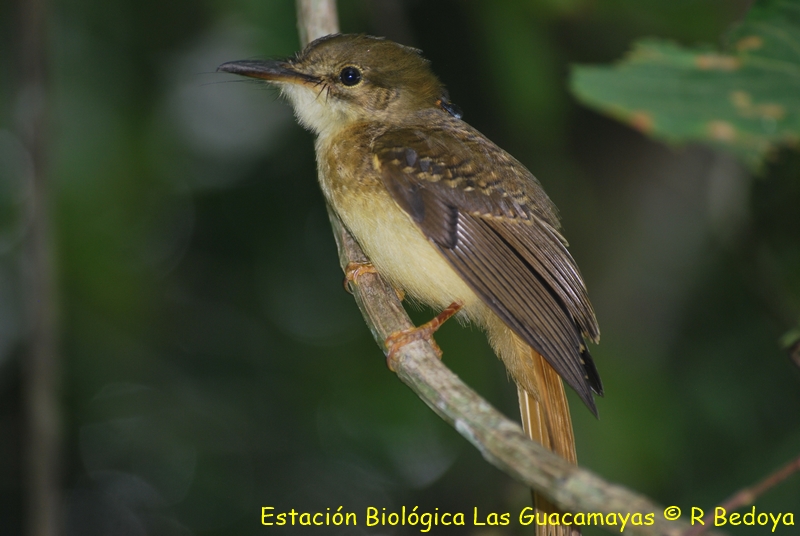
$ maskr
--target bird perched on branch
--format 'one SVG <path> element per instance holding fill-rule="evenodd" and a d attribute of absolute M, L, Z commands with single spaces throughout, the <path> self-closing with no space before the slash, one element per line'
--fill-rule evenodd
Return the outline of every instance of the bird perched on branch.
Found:
<path fill-rule="evenodd" d="M 443 312 L 424 326 L 391 335 L 387 340 L 389 360 L 405 343 L 431 334 L 448 317 L 456 314 L 481 326 L 518 387 L 523 426 L 530 437 L 575 464 L 576 456 L 570 414 L 560 375 L 596 415 L 593 393 L 602 395 L 602 383 L 583 338 L 598 342 L 600 332 L 582 278 L 561 234 L 555 208 L 536 179 L 523 165 L 461 119 L 461 114 L 419 51 L 384 39 L 361 35 L 332 35 L 315 40 L 293 58 L 282 61 L 238 61 L 222 64 L 219 70 L 269 81 L 290 101 L 300 123 L 316 134 L 316 151 L 320 185 L 328 202 L 369 258 L 372 265 L 352 267 L 350 278 L 365 270 L 375 270 L 400 291 Z M 560 525 L 537 527 L 537 534 L 567 535 L 579 533 L 574 527 Z M 554 506 L 537 496 L 537 509 L 543 514 L 557 511 Z"/>

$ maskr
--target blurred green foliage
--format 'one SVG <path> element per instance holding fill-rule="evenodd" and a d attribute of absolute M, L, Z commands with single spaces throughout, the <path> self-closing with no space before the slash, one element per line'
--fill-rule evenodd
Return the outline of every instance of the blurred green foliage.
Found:
<path fill-rule="evenodd" d="M 668 41 L 649 39 L 639 40 L 624 60 L 612 68 L 588 66 L 575 67 L 571 82 L 572 90 L 582 102 L 621 120 L 649 135 L 672 142 L 702 141 L 731 150 L 754 169 L 759 168 L 767 155 L 783 144 L 800 147 L 800 2 L 781 0 L 759 0 L 749 12 L 746 18 L 728 34 L 723 53 L 706 46 L 687 48 Z"/>
<path fill-rule="evenodd" d="M 65 511 L 68 535 L 121 534 L 185 535 L 302 534 L 326 530 L 260 526 L 260 507 L 316 512 L 341 506 L 362 516 L 366 506 L 459 512 L 512 512 L 512 520 L 530 500 L 528 491 L 495 469 L 390 374 L 342 281 L 315 172 L 313 144 L 272 89 L 213 71 L 225 60 L 291 55 L 298 47 L 293 1 L 234 0 L 226 2 L 83 0 L 48 4 L 47 168 L 53 212 L 61 320 Z M 714 41 L 745 12 L 746 2 L 707 0 L 341 1 L 342 30 L 378 34 L 423 49 L 468 120 L 536 173 L 561 211 L 565 234 L 587 281 L 604 336 L 593 351 L 607 389 L 597 421 L 573 398 L 580 463 L 670 505 L 709 507 L 775 468 L 800 450 L 800 377 L 778 342 L 800 311 L 800 158 L 783 152 L 756 182 L 731 158 L 696 146 L 670 150 L 575 103 L 566 90 L 570 64 L 612 62 L 638 38 L 654 35 L 687 46 Z M 0 524 L 3 534 L 22 534 L 20 363 L 26 335 L 20 253 L 29 225 L 24 177 L 29 161 L 16 129 L 20 107 L 17 4 L 2 3 L 0 12 L 0 83 L 0 423 Z M 508 415 L 517 416 L 515 390 L 478 331 L 451 324 L 436 335 L 449 366 Z M 800 479 L 794 478 L 762 498 L 758 510 L 784 512 L 797 509 Z M 442 532 L 480 535 L 533 533 L 514 523 L 500 533 L 469 526 Z M 368 531 L 362 525 L 351 533 L 416 534 L 409 526 Z M 428 319 L 432 311 L 413 311 L 416 321 Z"/>

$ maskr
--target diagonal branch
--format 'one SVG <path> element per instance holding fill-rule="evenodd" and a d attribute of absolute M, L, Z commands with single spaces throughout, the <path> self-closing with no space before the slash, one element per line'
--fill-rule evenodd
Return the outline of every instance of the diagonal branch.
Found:
<path fill-rule="evenodd" d="M 399 378 L 411 388 L 428 406 L 476 447 L 485 459 L 520 482 L 535 489 L 563 509 L 576 512 L 611 514 L 653 514 L 652 525 L 633 525 L 629 522 L 625 528 L 627 533 L 645 535 L 681 536 L 689 527 L 686 523 L 665 520 L 663 508 L 652 501 L 621 486 L 606 482 L 591 472 L 572 465 L 528 438 L 517 424 L 510 421 L 467 386 L 439 360 L 432 346 L 427 341 L 416 341 L 403 347 L 392 364 Z M 389 334 L 413 326 L 393 289 L 377 274 L 368 273 L 359 277 L 354 289 L 354 297 L 376 341 L 383 349 L 383 342 Z M 304 46 L 310 40 L 339 31 L 334 0 L 298 0 L 298 23 Z M 367 258 L 330 207 L 329 214 L 339 252 L 340 263 L 343 268 L 351 262 L 366 262 Z M 619 532 L 620 524 L 608 529 Z"/>
<path fill-rule="evenodd" d="M 629 513 L 654 514 L 651 526 L 626 526 L 627 533 L 644 535 L 680 536 L 690 527 L 686 523 L 665 520 L 662 506 L 621 486 L 606 482 L 593 473 L 569 463 L 528 438 L 517 424 L 510 421 L 465 384 L 440 361 L 431 345 L 425 341 L 417 341 L 403 347 L 392 364 L 396 373 L 428 406 L 476 447 L 485 459 L 518 481 L 537 490 L 563 509 L 576 512 L 620 513 L 624 516 Z M 381 346 L 388 335 L 396 331 L 409 328 L 412 324 L 391 286 L 376 274 L 368 273 L 360 276 L 354 290 L 355 299 L 375 339 Z M 335 214 L 328 210 L 338 247 L 342 268 L 350 262 L 366 262 L 366 257 Z M 619 531 L 619 525 L 608 530 Z"/>

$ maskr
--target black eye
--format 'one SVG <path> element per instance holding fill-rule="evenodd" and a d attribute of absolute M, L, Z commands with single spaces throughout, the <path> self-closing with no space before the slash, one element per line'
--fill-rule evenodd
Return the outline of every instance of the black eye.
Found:
<path fill-rule="evenodd" d="M 339 76 L 340 81 L 346 86 L 354 86 L 361 82 L 362 77 L 361 72 L 357 68 L 350 66 L 343 68 L 340 73 Z"/>

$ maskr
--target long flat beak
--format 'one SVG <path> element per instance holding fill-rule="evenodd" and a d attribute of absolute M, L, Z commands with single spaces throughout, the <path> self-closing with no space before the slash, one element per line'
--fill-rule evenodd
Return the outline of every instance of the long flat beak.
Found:
<path fill-rule="evenodd" d="M 223 63 L 217 69 L 218 72 L 225 72 L 275 82 L 285 82 L 299 84 L 318 83 L 318 78 L 297 71 L 290 63 L 284 61 L 266 60 L 242 60 Z"/>

